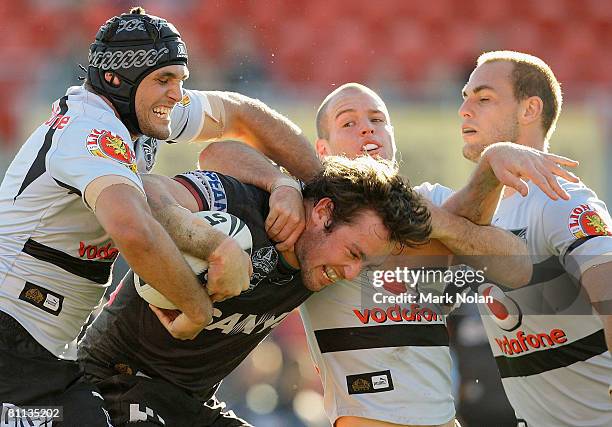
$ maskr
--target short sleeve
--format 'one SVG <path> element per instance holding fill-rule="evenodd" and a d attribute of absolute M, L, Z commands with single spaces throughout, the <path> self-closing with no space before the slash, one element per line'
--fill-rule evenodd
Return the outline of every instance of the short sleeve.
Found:
<path fill-rule="evenodd" d="M 454 192 L 453 190 L 438 183 L 432 184 L 428 182 L 423 183 L 414 187 L 415 191 L 430 201 L 437 206 L 441 206 Z"/>
<path fill-rule="evenodd" d="M 77 123 L 76 125 L 66 129 L 56 142 L 47 159 L 47 168 L 52 178 L 60 185 L 77 190 L 83 196 L 86 188 L 94 179 L 104 176 L 113 175 L 125 177 L 135 184 L 144 193 L 144 189 L 140 178 L 137 173 L 136 160 L 131 140 L 120 134 L 102 127 L 94 128 L 88 127 L 86 123 Z"/>
<path fill-rule="evenodd" d="M 182 142 L 191 142 L 200 134 L 203 128 L 205 119 L 205 115 L 212 115 L 212 108 L 205 93 L 201 91 L 185 90 L 183 98 L 173 109 L 171 113 L 171 133 L 167 142 L 171 143 Z"/>
<path fill-rule="evenodd" d="M 575 277 L 579 277 L 586 269 L 594 264 L 594 260 L 612 256 L 612 220 L 604 202 L 600 200 L 594 192 L 582 184 L 563 182 L 562 186 L 570 195 L 570 200 L 546 201 L 541 213 L 541 222 L 546 243 L 551 252 L 557 254 L 562 265 Z"/>

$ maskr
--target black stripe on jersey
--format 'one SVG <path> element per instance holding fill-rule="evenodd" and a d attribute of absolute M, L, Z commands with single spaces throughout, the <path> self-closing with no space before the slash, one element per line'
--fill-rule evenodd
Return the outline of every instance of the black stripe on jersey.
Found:
<path fill-rule="evenodd" d="M 73 257 L 61 251 L 47 246 L 30 239 L 28 239 L 23 248 L 23 252 L 39 260 L 51 263 L 61 268 L 66 271 L 99 284 L 103 284 L 107 283 L 110 277 L 112 262 L 92 261 L 88 261 Z"/>
<path fill-rule="evenodd" d="M 60 186 L 69 190 L 68 194 L 76 194 L 80 197 L 82 197 L 81 191 L 76 188 L 62 182 L 54 178 L 54 181 Z"/>
<path fill-rule="evenodd" d="M 565 259 L 567 256 L 569 254 L 580 246 L 585 243 L 592 238 L 601 237 L 603 236 L 595 235 L 590 235 L 578 239 L 573 242 L 568 248 L 565 253 L 563 257 L 565 263 Z"/>
<path fill-rule="evenodd" d="M 566 272 L 564 268 L 561 264 L 557 256 L 552 256 L 542 261 L 533 265 L 533 271 L 531 279 L 527 286 L 541 283 L 549 281 L 554 279 L 562 275 Z"/>
<path fill-rule="evenodd" d="M 46 156 L 51 146 L 53 136 L 57 128 L 51 126 L 45 136 L 44 141 L 35 159 L 30 167 L 18 192 L 14 198 L 14 200 L 34 181 L 43 174 L 46 170 L 45 162 Z M 60 99 L 59 104 L 60 108 L 59 115 L 64 115 L 68 109 L 67 102 L 68 96 L 65 96 Z"/>
<path fill-rule="evenodd" d="M 592 334 L 574 342 L 560 347 L 547 349 L 516 357 L 499 356 L 495 357 L 501 377 L 503 378 L 529 376 L 568 366 L 574 363 L 587 360 L 608 351 L 607 350 L 603 329 Z"/>
<path fill-rule="evenodd" d="M 314 331 L 321 353 L 342 351 L 405 346 L 449 346 L 449 339 L 446 327 L 442 324 L 418 325 L 404 324 L 406 325 L 386 325 L 362 327 L 324 329 Z"/>

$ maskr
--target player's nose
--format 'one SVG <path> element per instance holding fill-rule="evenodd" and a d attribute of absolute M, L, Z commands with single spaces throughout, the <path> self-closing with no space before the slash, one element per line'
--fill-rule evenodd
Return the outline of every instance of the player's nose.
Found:
<path fill-rule="evenodd" d="M 181 82 L 176 82 L 178 83 L 170 84 L 167 93 L 167 95 L 173 102 L 178 103 L 182 98 L 182 86 Z"/>
<path fill-rule="evenodd" d="M 366 136 L 369 135 L 374 134 L 374 126 L 368 121 L 366 121 L 360 124 L 360 132 L 362 136 Z"/>
<path fill-rule="evenodd" d="M 344 277 L 348 280 L 352 280 L 356 278 L 360 273 L 362 269 L 362 262 L 361 260 L 357 260 L 347 265 L 344 269 Z"/>
<path fill-rule="evenodd" d="M 459 108 L 458 111 L 458 115 L 462 118 L 472 118 L 473 116 L 473 112 L 469 103 L 468 99 L 465 99 L 462 104 Z"/>

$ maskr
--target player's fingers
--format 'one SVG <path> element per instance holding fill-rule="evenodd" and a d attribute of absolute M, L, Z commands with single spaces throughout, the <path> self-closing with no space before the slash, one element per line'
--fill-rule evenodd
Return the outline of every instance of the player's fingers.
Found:
<path fill-rule="evenodd" d="M 287 216 L 283 217 L 279 217 L 268 231 L 268 235 L 272 240 L 277 241 L 281 241 L 285 239 L 283 237 L 287 238 L 288 233 L 286 232 L 283 233 L 287 223 Z"/>
<path fill-rule="evenodd" d="M 571 182 L 575 182 L 575 183 L 579 182 L 579 178 L 573 173 L 564 169 L 556 164 L 551 162 L 548 166 L 549 170 L 554 174 L 563 178 Z"/>
<path fill-rule="evenodd" d="M 173 319 L 170 318 L 164 311 L 157 307 L 149 303 L 149 307 L 154 313 L 165 328 L 169 331 L 171 331 L 171 323 Z"/>
<path fill-rule="evenodd" d="M 548 184 L 556 194 L 565 200 L 569 200 L 570 197 L 568 193 L 560 186 L 554 173 L 542 166 L 541 165 L 538 169 L 542 174 L 545 178 L 547 180 Z"/>
<path fill-rule="evenodd" d="M 279 216 L 279 212 L 275 209 L 271 209 L 266 219 L 265 224 L 265 228 L 266 232 L 269 232 L 269 229 L 272 227 Z"/>
<path fill-rule="evenodd" d="M 537 168 L 534 167 L 529 169 L 529 176 L 530 180 L 542 190 L 547 196 L 553 200 L 558 200 L 558 195 L 549 184 L 546 178 Z"/>
<path fill-rule="evenodd" d="M 515 189 L 517 191 L 524 197 L 527 196 L 529 190 L 527 184 L 517 176 L 505 170 L 500 172 L 497 176 L 500 182 L 501 182 L 505 185 Z"/>
<path fill-rule="evenodd" d="M 301 223 L 296 227 L 295 227 L 289 236 L 276 246 L 277 250 L 282 251 L 292 251 L 297 240 L 302 233 L 306 225 Z"/>
<path fill-rule="evenodd" d="M 579 162 L 570 158 L 558 155 L 551 153 L 544 153 L 545 157 L 550 160 L 560 165 L 571 167 L 575 167 L 579 165 Z"/>
<path fill-rule="evenodd" d="M 250 281 L 251 276 L 252 278 L 253 272 L 253 268 L 252 261 L 249 255 L 245 253 L 245 256 L 249 259 L 247 260 L 248 264 L 248 277 Z"/>

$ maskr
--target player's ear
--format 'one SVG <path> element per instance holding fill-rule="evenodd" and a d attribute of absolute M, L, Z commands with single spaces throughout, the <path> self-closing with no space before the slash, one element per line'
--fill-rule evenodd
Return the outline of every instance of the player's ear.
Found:
<path fill-rule="evenodd" d="M 106 72 L 105 71 L 104 76 L 105 81 L 115 87 L 120 87 L 118 86 L 122 83 L 119 77 L 115 73 L 111 72 Z"/>
<path fill-rule="evenodd" d="M 331 148 L 328 139 L 318 138 L 315 142 L 315 149 L 319 158 L 321 159 L 326 156 L 332 155 Z"/>
<path fill-rule="evenodd" d="M 312 223 L 318 228 L 324 228 L 329 227 L 332 221 L 332 216 L 334 204 L 332 200 L 328 196 L 319 200 L 313 207 L 310 214 Z"/>
<path fill-rule="evenodd" d="M 540 120 L 542 115 L 543 109 L 543 102 L 541 98 L 537 96 L 531 96 L 521 102 L 521 107 L 519 120 L 522 124 L 527 125 Z"/>

